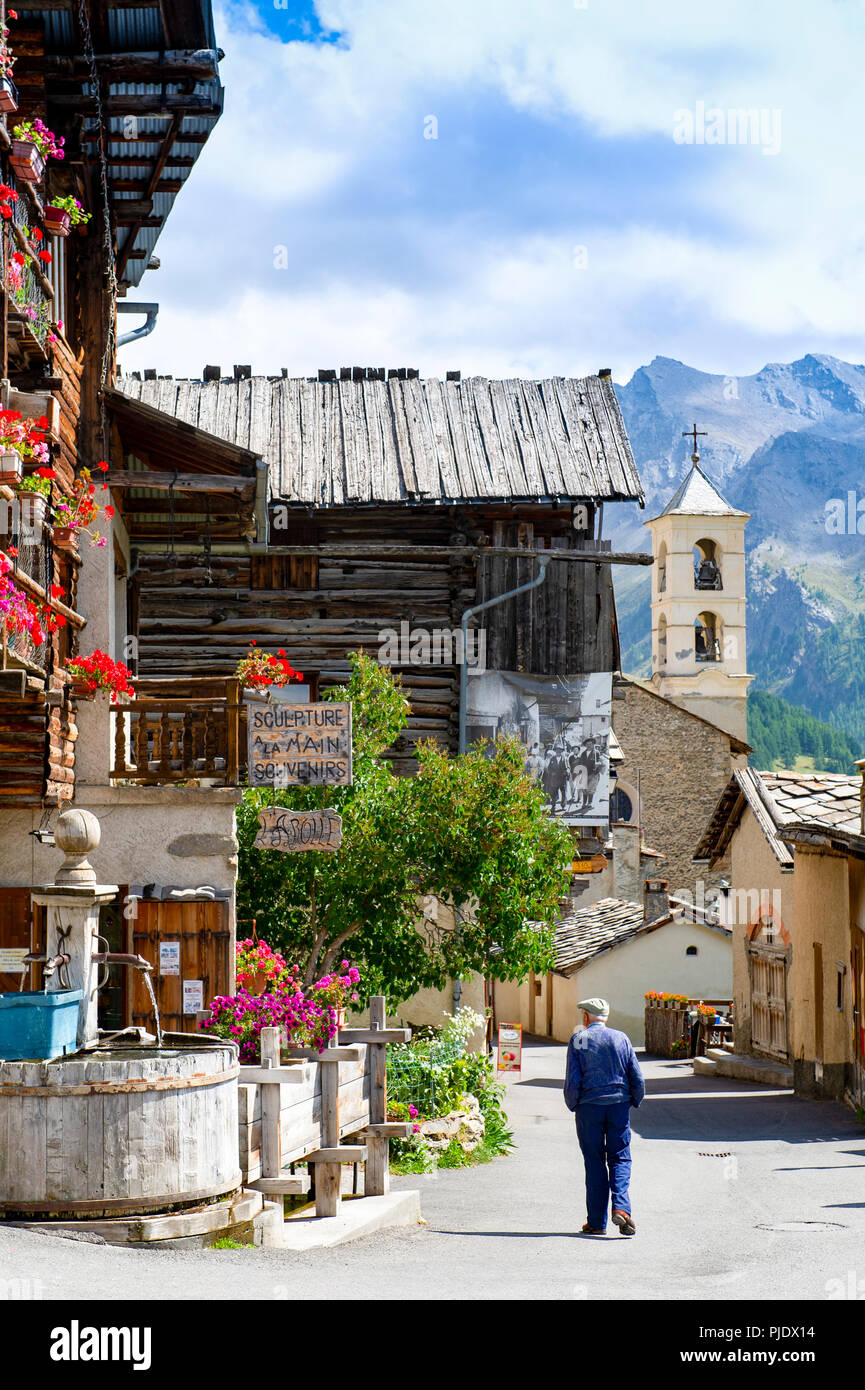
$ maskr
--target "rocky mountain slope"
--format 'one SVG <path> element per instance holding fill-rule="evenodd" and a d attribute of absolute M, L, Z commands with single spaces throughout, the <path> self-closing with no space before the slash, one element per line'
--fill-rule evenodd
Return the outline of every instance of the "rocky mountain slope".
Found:
<path fill-rule="evenodd" d="M 732 504 L 752 513 L 745 533 L 748 558 L 748 667 L 756 676 L 755 687 L 771 692 L 848 732 L 865 751 L 865 367 L 811 354 L 789 364 L 770 364 L 752 376 L 736 378 L 703 373 L 671 359 L 658 357 L 617 390 L 648 499 L 645 514 L 623 506 L 610 509 L 606 530 L 618 548 L 648 549 L 649 537 L 641 522 L 661 509 L 684 475 L 692 445 L 681 433 L 694 423 L 708 434 L 699 441 L 702 467 Z M 649 572 L 624 569 L 615 574 L 624 668 L 638 674 L 648 674 L 650 651 Z"/>

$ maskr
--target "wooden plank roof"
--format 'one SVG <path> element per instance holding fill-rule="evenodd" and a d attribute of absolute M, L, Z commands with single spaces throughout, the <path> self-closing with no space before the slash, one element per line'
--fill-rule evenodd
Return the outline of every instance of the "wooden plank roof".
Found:
<path fill-rule="evenodd" d="M 333 380 L 255 377 L 208 382 L 122 377 L 117 388 L 128 396 L 266 459 L 272 500 L 323 507 L 389 503 L 482 502 L 488 500 L 643 500 L 642 487 L 612 382 L 609 378 L 492 381 L 477 376 L 459 381 L 412 378 Z"/>

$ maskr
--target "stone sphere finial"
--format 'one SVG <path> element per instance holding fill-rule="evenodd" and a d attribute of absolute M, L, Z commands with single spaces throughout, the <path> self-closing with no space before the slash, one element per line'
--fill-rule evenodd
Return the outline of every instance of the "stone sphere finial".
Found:
<path fill-rule="evenodd" d="M 85 809 L 73 808 L 62 813 L 55 822 L 54 831 L 55 844 L 68 856 L 54 879 L 57 885 L 72 884 L 87 885 L 96 883 L 96 875 L 87 858 L 88 854 L 99 846 L 101 839 L 101 827 L 98 818 L 91 812 Z"/>

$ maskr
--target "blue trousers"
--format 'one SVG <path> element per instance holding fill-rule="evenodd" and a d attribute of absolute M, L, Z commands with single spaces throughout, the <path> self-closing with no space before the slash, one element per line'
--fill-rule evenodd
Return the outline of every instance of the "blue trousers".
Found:
<path fill-rule="evenodd" d="M 612 1104 L 580 1104 L 576 1110 L 576 1125 L 578 1138 L 585 1162 L 588 1225 L 599 1230 L 606 1229 L 611 1196 L 613 1209 L 630 1212 L 629 1184 L 631 1171 L 629 1101 Z"/>

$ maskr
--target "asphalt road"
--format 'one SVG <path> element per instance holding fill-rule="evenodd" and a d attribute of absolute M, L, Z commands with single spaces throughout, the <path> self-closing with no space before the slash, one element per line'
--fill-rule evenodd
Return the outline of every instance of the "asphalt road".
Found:
<path fill-rule="evenodd" d="M 419 1186 L 426 1225 L 379 1233 L 338 1248 L 300 1255 L 276 1250 L 149 1252 L 100 1246 L 0 1228 L 0 1291 L 24 1280 L 45 1299 L 318 1299 L 553 1299 L 760 1300 L 865 1296 L 865 1128 L 841 1105 L 801 1100 L 751 1083 L 693 1076 L 687 1063 L 646 1061 L 648 1095 L 639 1112 L 632 1112 L 634 1175 L 631 1189 L 637 1237 L 583 1238 L 583 1180 L 573 1123 L 561 1098 L 564 1047 L 535 1042 L 526 1048 L 524 1075 L 509 1082 L 509 1108 L 518 1141 L 513 1155 L 477 1168 L 396 1180 L 395 1185 Z"/>

